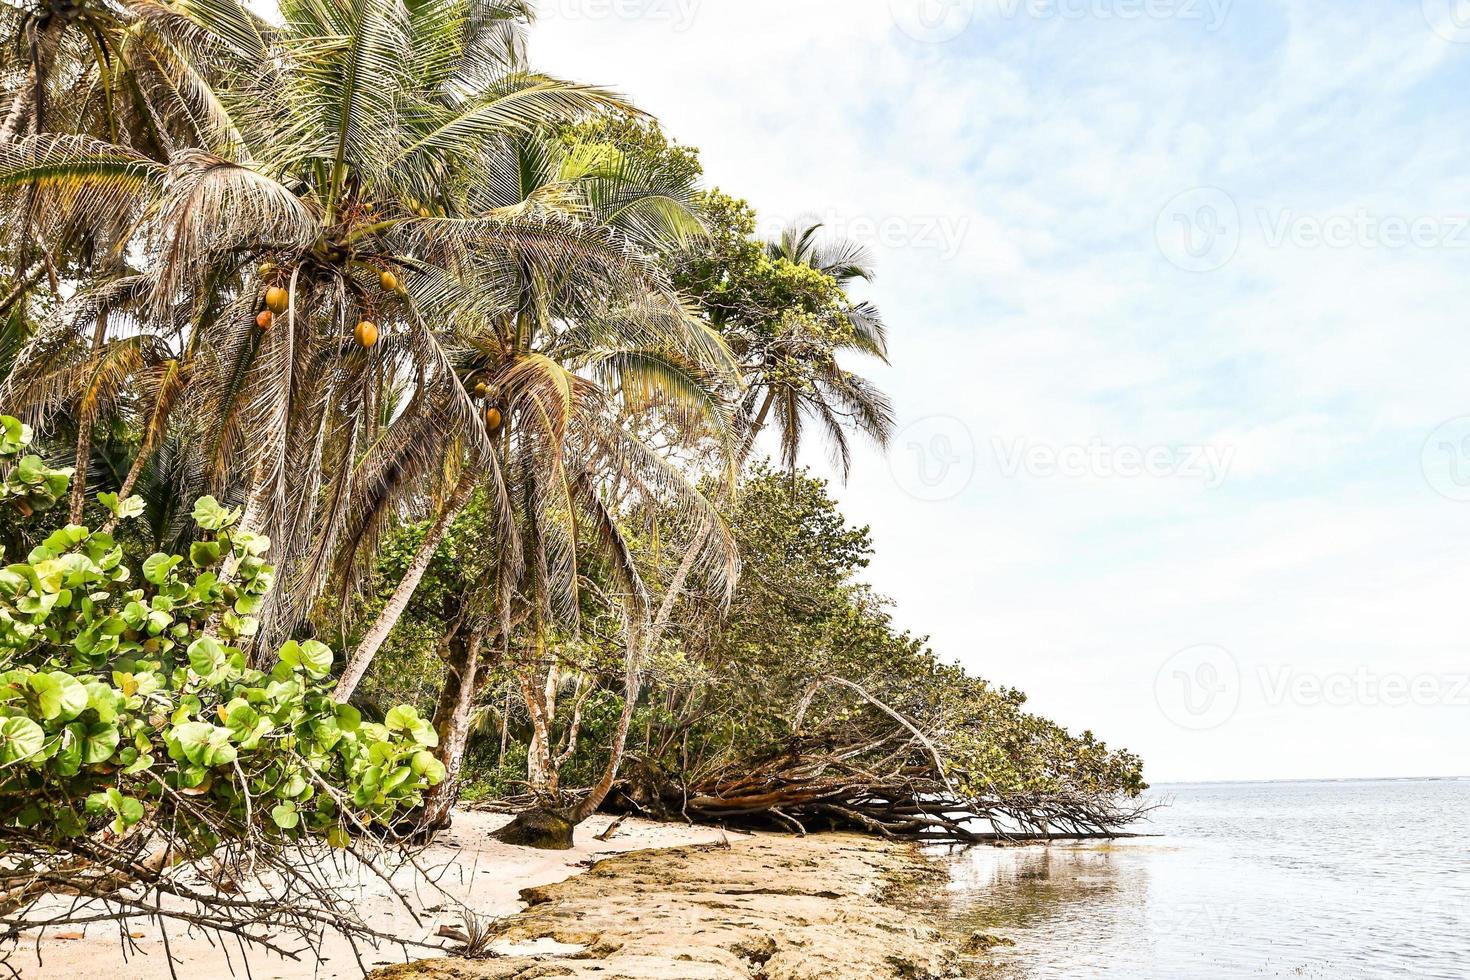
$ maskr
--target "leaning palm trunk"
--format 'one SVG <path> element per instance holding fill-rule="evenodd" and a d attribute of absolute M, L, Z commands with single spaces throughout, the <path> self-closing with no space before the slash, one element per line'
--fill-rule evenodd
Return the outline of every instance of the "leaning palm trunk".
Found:
<path fill-rule="evenodd" d="M 361 682 L 374 658 L 406 609 L 450 526 L 468 503 L 476 482 L 468 473 L 463 473 L 441 509 L 391 597 L 349 658 L 334 694 L 336 701 L 344 703 L 349 700 Z"/>
<path fill-rule="evenodd" d="M 94 419 L 91 402 L 96 397 L 92 390 L 83 392 L 77 419 L 77 435 L 75 449 L 75 473 L 72 483 L 69 520 L 71 524 L 81 524 L 86 498 L 88 468 L 90 464 L 92 427 Z M 103 310 L 98 312 L 92 341 L 90 359 L 91 368 L 95 370 L 106 334 L 107 324 L 107 312 Z"/>
<path fill-rule="evenodd" d="M 452 645 L 449 649 L 463 651 L 451 664 L 436 708 L 434 722 L 440 738 L 438 757 L 445 767 L 445 777 L 428 795 L 420 824 L 425 831 L 434 832 L 448 826 L 451 810 L 458 798 L 461 771 L 470 732 L 472 711 L 479 685 L 483 638 L 477 634 Z"/>
<path fill-rule="evenodd" d="M 22 125 L 28 123 L 36 92 L 36 68 L 33 62 L 23 83 L 18 88 L 6 112 L 3 123 L 0 127 L 0 142 L 11 140 L 22 135 Z"/>
<path fill-rule="evenodd" d="M 596 813 L 606 800 L 616 782 L 625 753 L 632 721 L 642 690 L 642 670 L 648 656 L 665 633 L 681 595 L 713 528 L 706 524 L 696 535 L 671 581 L 657 612 L 650 621 L 647 607 L 630 601 L 628 610 L 623 708 L 609 748 L 609 757 L 599 780 L 581 802 L 568 810 L 539 807 L 521 814 L 494 836 L 503 842 L 546 849 L 571 849 L 575 828 Z M 569 752 L 557 762 L 563 763 L 571 757 Z"/>
<path fill-rule="evenodd" d="M 625 681 L 624 704 L 613 738 L 608 761 L 598 782 L 591 791 L 572 812 L 571 821 L 574 825 L 580 824 L 596 813 L 605 801 L 615 782 L 622 763 L 632 719 L 641 691 L 641 677 L 637 664 L 630 664 Z"/>

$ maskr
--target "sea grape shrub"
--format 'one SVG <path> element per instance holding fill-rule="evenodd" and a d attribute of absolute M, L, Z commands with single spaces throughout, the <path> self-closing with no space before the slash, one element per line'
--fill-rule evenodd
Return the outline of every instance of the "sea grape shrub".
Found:
<path fill-rule="evenodd" d="M 24 453 L 33 439 L 32 429 L 13 417 L 0 416 L 0 485 L 0 508 L 7 507 L 25 517 L 51 508 L 66 495 L 72 470 L 68 469 L 54 469 L 47 466 L 41 457 Z"/>
<path fill-rule="evenodd" d="M 331 649 L 315 641 L 285 643 L 268 672 L 252 668 L 237 643 L 255 634 L 253 614 L 273 586 L 274 571 L 263 559 L 268 540 L 237 528 L 239 513 L 205 496 L 192 513 L 203 533 L 187 556 L 155 554 L 132 570 L 112 536 L 73 525 L 55 531 L 20 562 L 0 567 L 0 853 L 8 836 L 57 842 L 105 830 L 122 835 L 141 825 L 163 828 L 196 853 L 206 853 L 232 837 L 261 833 L 275 839 L 322 836 L 335 846 L 345 846 L 354 830 L 389 821 L 420 804 L 425 790 L 443 779 L 443 768 L 431 751 L 439 739 L 431 724 L 411 708 L 395 708 L 377 725 L 330 698 Z M 0 418 L 7 440 L 0 470 L 20 452 L 19 426 Z M 98 499 L 120 519 L 136 516 L 137 505 L 104 493 Z"/>

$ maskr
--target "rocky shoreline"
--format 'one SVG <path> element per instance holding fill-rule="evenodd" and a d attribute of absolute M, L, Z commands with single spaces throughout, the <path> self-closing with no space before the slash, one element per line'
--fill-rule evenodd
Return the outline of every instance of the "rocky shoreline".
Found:
<path fill-rule="evenodd" d="M 495 924 L 486 958 L 433 960 L 393 967 L 373 973 L 374 980 L 529 980 L 546 977 L 657 980 L 933 980 L 988 975 L 988 968 L 958 939 L 940 934 L 923 913 L 920 898 L 945 887 L 944 870 L 913 847 L 854 835 L 835 834 L 810 837 L 731 837 L 729 843 L 630 853 L 603 860 L 581 875 L 553 885 L 528 888 L 521 893 L 529 908 Z"/>

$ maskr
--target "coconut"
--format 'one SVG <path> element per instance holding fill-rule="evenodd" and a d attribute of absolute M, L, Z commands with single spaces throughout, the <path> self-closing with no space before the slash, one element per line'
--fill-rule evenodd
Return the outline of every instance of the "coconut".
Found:
<path fill-rule="evenodd" d="M 370 321 L 365 320 L 357 324 L 355 331 L 355 337 L 358 343 L 367 348 L 374 347 L 379 338 L 379 328 Z"/>
<path fill-rule="evenodd" d="M 502 413 L 498 408 L 490 407 L 485 410 L 484 415 L 484 420 L 487 430 L 493 434 L 499 431 L 503 423 L 503 417 Z"/>
<path fill-rule="evenodd" d="M 380 284 L 385 291 L 392 292 L 396 291 L 399 286 L 399 280 L 393 272 L 385 270 L 380 273 Z"/>
<path fill-rule="evenodd" d="M 290 302 L 290 296 L 286 289 L 279 287 L 271 287 L 266 292 L 266 306 L 276 315 L 284 314 L 288 309 Z"/>
<path fill-rule="evenodd" d="M 256 325 L 263 330 L 267 330 L 273 325 L 274 315 L 271 310 L 265 310 L 260 312 L 256 319 Z"/>

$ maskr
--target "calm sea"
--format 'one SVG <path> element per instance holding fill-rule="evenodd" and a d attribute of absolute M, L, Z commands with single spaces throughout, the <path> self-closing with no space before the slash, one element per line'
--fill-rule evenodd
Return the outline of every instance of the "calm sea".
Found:
<path fill-rule="evenodd" d="M 1164 837 L 1098 846 L 974 850 L 951 856 L 952 884 L 947 900 L 948 926 L 960 932 L 980 931 L 1012 939 L 1017 945 L 998 951 L 1004 977 L 1223 980 L 1239 977 L 1470 979 L 1470 780 L 1178 785 L 1156 790 L 1170 805 L 1155 814 L 1147 831 Z"/>

